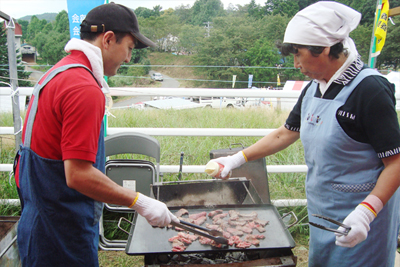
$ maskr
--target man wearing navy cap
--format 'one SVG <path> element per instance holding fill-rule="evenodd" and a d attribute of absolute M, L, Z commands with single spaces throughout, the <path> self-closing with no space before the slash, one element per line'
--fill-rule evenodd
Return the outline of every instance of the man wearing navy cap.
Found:
<path fill-rule="evenodd" d="M 136 16 L 130 9 L 121 5 L 111 3 L 96 7 L 89 12 L 81 25 L 81 39 L 71 39 L 65 47 L 65 51 L 70 53 L 45 74 L 35 87 L 24 124 L 23 143 L 18 153 L 19 160 L 15 170 L 17 184 L 23 206 L 21 217 L 18 227 L 18 245 L 23 266 L 98 266 L 99 220 L 104 202 L 127 206 L 140 214 L 153 226 L 165 226 L 178 219 L 168 209 L 165 204 L 129 189 L 119 186 L 105 175 L 105 160 L 103 122 L 106 104 L 105 95 L 109 90 L 102 76 L 114 76 L 121 64 L 130 61 L 132 50 L 156 45 L 140 33 Z"/>

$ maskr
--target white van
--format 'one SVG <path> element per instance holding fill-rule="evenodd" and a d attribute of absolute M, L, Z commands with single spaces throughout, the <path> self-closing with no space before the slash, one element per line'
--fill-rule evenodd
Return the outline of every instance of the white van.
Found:
<path fill-rule="evenodd" d="M 191 101 L 200 104 L 204 107 L 211 108 L 237 108 L 241 106 L 241 100 L 238 99 L 234 97 L 191 97 Z"/>

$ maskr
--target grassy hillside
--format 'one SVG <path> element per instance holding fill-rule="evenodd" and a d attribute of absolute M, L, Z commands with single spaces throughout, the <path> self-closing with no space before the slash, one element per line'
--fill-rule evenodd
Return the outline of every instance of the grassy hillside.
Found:
<path fill-rule="evenodd" d="M 201 87 L 201 85 L 195 84 L 193 80 L 200 79 L 204 78 L 195 73 L 195 68 L 187 66 L 191 66 L 195 65 L 193 62 L 193 56 L 189 55 L 175 55 L 171 53 L 165 52 L 153 52 L 149 54 L 149 58 L 151 65 L 163 65 L 166 67 L 152 67 L 152 70 L 159 72 L 173 78 L 177 79 L 180 83 L 180 87 L 186 88 Z M 187 67 L 175 67 L 177 66 L 185 66 Z"/>

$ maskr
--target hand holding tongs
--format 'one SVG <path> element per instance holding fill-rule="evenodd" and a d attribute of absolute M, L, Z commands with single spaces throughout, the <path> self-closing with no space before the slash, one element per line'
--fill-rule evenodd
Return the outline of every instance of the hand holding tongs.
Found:
<path fill-rule="evenodd" d="M 220 231 L 206 228 L 199 226 L 195 224 L 189 223 L 182 220 L 181 219 L 179 224 L 173 221 L 171 223 L 173 226 L 181 228 L 196 234 L 201 235 L 208 238 L 213 240 L 218 243 L 224 244 L 228 244 L 228 240 L 227 239 L 223 237 L 223 235 Z M 201 230 L 193 229 L 197 228 Z"/>
<path fill-rule="evenodd" d="M 342 231 L 335 229 L 329 228 L 322 225 L 311 222 L 309 222 L 309 224 L 315 227 L 325 230 L 337 233 L 343 235 L 347 236 L 349 232 L 351 229 L 351 227 L 339 222 L 328 217 L 316 214 L 312 214 L 312 216 L 323 219 L 335 224 L 344 228 L 346 230 Z"/>

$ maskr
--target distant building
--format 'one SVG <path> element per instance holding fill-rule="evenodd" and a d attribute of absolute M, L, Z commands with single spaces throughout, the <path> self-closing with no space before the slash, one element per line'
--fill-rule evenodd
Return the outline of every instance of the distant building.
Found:
<path fill-rule="evenodd" d="M 22 33 L 22 29 L 20 25 L 15 21 L 14 20 L 15 26 L 15 43 L 17 54 L 17 55 L 21 55 L 21 60 L 25 62 L 31 63 L 35 63 L 37 55 L 36 48 L 28 44 L 21 44 Z M 5 28 L 7 27 L 7 23 L 8 22 L 4 21 L 3 26 Z M 7 35 L 7 30 L 6 33 Z"/>
<path fill-rule="evenodd" d="M 36 61 L 37 54 L 36 49 L 34 46 L 27 44 L 22 44 L 21 47 L 20 52 L 22 55 L 22 61 L 29 63 L 35 63 Z"/>

